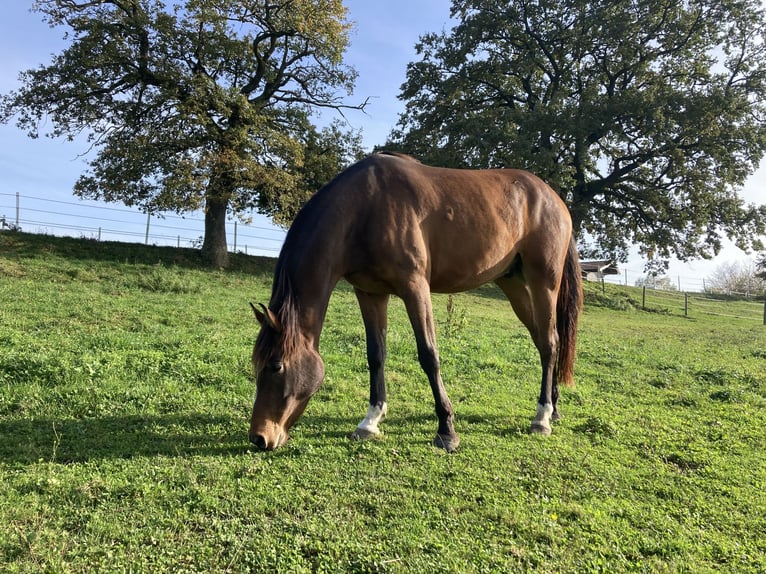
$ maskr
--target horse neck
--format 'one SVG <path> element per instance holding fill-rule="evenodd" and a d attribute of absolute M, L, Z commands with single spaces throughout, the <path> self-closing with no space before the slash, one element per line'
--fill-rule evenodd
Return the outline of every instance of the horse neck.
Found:
<path fill-rule="evenodd" d="M 286 312 L 296 314 L 297 328 L 308 343 L 317 349 L 331 293 L 338 279 L 332 272 L 332 267 L 316 249 L 306 249 L 291 253 L 283 253 L 278 263 L 270 307 L 277 310 L 286 305 L 290 307 Z"/>
<path fill-rule="evenodd" d="M 277 283 L 283 281 L 283 292 L 287 289 L 298 312 L 300 332 L 317 348 L 332 289 L 345 272 L 345 252 L 343 238 L 347 227 L 350 223 L 347 217 L 339 218 L 337 214 L 347 212 L 343 208 L 343 188 L 338 189 L 337 182 L 332 182 L 313 196 L 299 213 L 289 230 L 278 261 L 273 298 L 277 293 Z"/>

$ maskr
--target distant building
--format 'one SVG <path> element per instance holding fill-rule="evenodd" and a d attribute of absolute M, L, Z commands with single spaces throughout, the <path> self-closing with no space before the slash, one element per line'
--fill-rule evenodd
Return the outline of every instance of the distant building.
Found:
<path fill-rule="evenodd" d="M 590 281 L 600 281 L 605 275 L 619 275 L 620 271 L 615 262 L 607 260 L 594 260 L 592 261 L 581 261 L 580 263 L 583 279 Z"/>

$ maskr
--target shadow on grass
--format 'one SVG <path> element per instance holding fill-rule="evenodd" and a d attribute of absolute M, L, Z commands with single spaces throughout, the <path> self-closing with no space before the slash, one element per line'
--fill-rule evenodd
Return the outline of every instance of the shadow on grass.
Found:
<path fill-rule="evenodd" d="M 95 460 L 155 456 L 217 455 L 244 452 L 248 448 L 246 422 L 232 417 L 197 414 L 177 415 L 133 415 L 80 419 L 56 420 L 49 418 L 0 421 L 0 462 L 8 464 L 31 464 L 42 460 L 61 463 L 85 462 Z"/>
<path fill-rule="evenodd" d="M 529 437 L 530 424 L 534 414 L 514 416 L 502 415 L 462 413 L 458 411 L 455 416 L 455 430 L 463 438 L 473 435 L 478 436 L 485 434 L 514 439 Z M 438 420 L 435 414 L 425 412 L 417 414 L 407 413 L 398 414 L 393 412 L 379 425 L 383 435 L 402 441 L 412 440 L 416 443 L 424 441 L 429 444 L 437 430 Z M 291 432 L 292 436 L 300 434 L 302 439 L 315 440 L 319 437 L 332 441 L 348 440 L 363 416 L 361 412 L 358 417 L 317 416 L 305 415 L 296 423 L 297 432 Z"/>
<path fill-rule="evenodd" d="M 60 420 L 48 418 L 9 420 L 0 421 L 0 463 L 12 465 L 26 465 L 44 461 L 64 464 L 113 459 L 160 456 L 175 457 L 241 454 L 254 449 L 248 444 L 247 433 L 248 421 L 236 417 L 192 413 L 188 414 L 114 416 Z M 301 437 L 310 441 L 321 439 L 345 444 L 359 421 L 355 418 L 306 415 L 297 424 Z M 417 415 L 406 414 L 390 418 L 381 427 L 385 434 L 403 439 L 422 435 L 422 441 L 430 442 L 437 425 L 436 416 L 425 414 Z M 461 420 L 468 428 L 457 428 L 464 433 L 478 432 L 481 424 L 487 425 L 500 436 L 511 437 L 528 434 L 529 419 L 511 420 L 475 419 L 469 415 Z"/>
<path fill-rule="evenodd" d="M 243 418 L 198 413 L 112 416 L 62 420 L 51 418 L 21 419 L 0 421 L 0 464 L 27 465 L 43 461 L 65 464 L 114 459 L 128 459 L 136 457 L 153 457 L 220 456 L 259 451 L 249 443 L 247 434 L 250 421 Z M 306 415 L 299 420 L 293 430 L 309 441 L 320 439 L 340 443 L 347 443 L 359 420 L 343 417 Z M 284 456 L 297 456 L 295 449 L 278 449 L 277 454 Z"/>

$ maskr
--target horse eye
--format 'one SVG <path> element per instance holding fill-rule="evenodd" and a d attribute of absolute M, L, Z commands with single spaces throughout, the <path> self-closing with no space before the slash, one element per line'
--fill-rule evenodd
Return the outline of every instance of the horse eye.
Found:
<path fill-rule="evenodd" d="M 284 365 L 282 361 L 274 361 L 268 365 L 269 370 L 270 370 L 275 373 L 279 373 L 283 371 L 284 367 Z"/>

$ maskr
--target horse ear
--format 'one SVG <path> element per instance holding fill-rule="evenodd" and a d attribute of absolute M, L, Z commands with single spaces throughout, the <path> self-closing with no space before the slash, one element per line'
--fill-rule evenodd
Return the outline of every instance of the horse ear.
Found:
<path fill-rule="evenodd" d="M 264 314 L 257 309 L 255 305 L 251 302 L 250 301 L 250 306 L 253 311 L 255 316 L 257 320 L 262 327 L 264 323 L 265 323 L 266 319 Z"/>
<path fill-rule="evenodd" d="M 282 328 L 278 318 L 272 311 L 262 304 L 259 305 L 263 311 L 259 311 L 251 302 L 250 305 L 259 323 L 263 326 L 267 325 L 274 330 L 281 333 Z"/>

